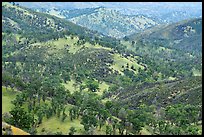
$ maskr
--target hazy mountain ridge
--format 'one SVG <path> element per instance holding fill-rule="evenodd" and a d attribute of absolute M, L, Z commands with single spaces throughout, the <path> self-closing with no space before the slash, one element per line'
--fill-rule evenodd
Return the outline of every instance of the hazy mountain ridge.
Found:
<path fill-rule="evenodd" d="M 99 8 L 95 13 L 92 13 L 88 15 L 83 15 L 73 18 L 70 19 L 73 23 L 78 24 L 82 26 L 86 27 L 90 29 L 98 31 L 104 34 L 105 35 L 111 36 L 117 38 L 121 38 L 128 35 L 135 33 L 137 33 L 141 31 L 156 25 L 158 24 L 154 21 L 150 19 L 143 16 L 133 16 L 135 17 L 120 14 L 120 13 L 114 10 L 107 9 L 103 8 Z"/>
<path fill-rule="evenodd" d="M 62 3 L 58 2 L 54 3 L 49 1 L 46 6 L 45 3 L 40 3 L 42 5 L 38 5 L 39 3 L 32 3 L 29 5 L 25 3 L 19 3 L 22 5 L 48 13 L 62 18 L 66 18 L 73 22 L 77 24 L 88 28 L 102 33 L 108 36 L 111 36 L 116 38 L 120 38 L 142 31 L 147 28 L 154 26 L 158 24 L 163 24 L 177 22 L 187 19 L 192 18 L 198 18 L 202 17 L 201 11 L 202 9 L 200 3 L 181 3 L 178 5 L 172 1 L 172 3 L 166 2 L 157 2 L 153 3 L 149 2 L 141 3 L 143 2 L 132 2 L 131 4 L 127 2 L 111 2 L 107 3 L 103 2 L 76 2 Z M 146 22 L 138 16 L 142 16 L 145 18 Z M 110 14 L 115 11 L 114 15 Z M 103 10 L 98 11 L 102 8 Z M 118 22 L 117 17 L 119 20 Z"/>
<path fill-rule="evenodd" d="M 135 33 L 137 33 L 153 26 L 158 25 L 158 23 L 150 18 L 140 15 L 135 16 L 133 15 L 126 15 L 122 14 L 116 10 L 108 8 L 100 7 L 96 8 L 77 9 L 73 10 L 63 10 L 57 9 L 47 10 L 40 10 L 42 11 L 53 15 L 53 10 L 56 12 L 55 16 L 60 16 L 67 19 L 72 22 L 79 25 L 104 34 L 104 35 L 113 37 L 117 38 L 121 38 L 128 35 Z"/>
<path fill-rule="evenodd" d="M 32 8 L 40 8 L 51 9 L 55 8 L 59 10 L 81 9 L 88 8 L 96 8 L 101 7 L 110 8 L 114 10 L 120 11 L 122 14 L 129 15 L 143 15 L 150 18 L 158 20 L 161 23 L 166 23 L 177 22 L 186 19 L 191 18 L 202 17 L 202 6 L 200 2 L 190 2 L 186 3 L 182 2 L 178 5 L 177 3 L 173 2 L 130 2 L 132 3 L 124 2 L 76 2 L 62 3 L 58 2 L 52 3 L 54 2 L 40 3 L 31 3 L 27 4 L 27 3 L 20 2 L 20 6 L 21 5 Z"/>

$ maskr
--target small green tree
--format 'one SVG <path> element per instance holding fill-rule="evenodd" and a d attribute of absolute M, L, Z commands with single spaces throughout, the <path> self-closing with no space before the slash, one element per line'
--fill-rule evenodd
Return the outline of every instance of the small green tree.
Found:
<path fill-rule="evenodd" d="M 85 131 L 88 132 L 90 127 L 97 127 L 98 125 L 98 123 L 97 119 L 93 113 L 90 112 L 89 111 L 87 115 L 83 115 L 82 118 L 81 124 L 85 125 L 84 126 Z"/>
<path fill-rule="evenodd" d="M 99 88 L 99 83 L 96 81 L 92 80 L 88 80 L 86 83 L 87 88 L 91 91 L 94 92 L 96 92 Z"/>

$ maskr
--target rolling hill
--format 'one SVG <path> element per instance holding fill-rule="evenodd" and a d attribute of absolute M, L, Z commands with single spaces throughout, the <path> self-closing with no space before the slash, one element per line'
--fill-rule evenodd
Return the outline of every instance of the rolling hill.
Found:
<path fill-rule="evenodd" d="M 191 20 L 180 21 L 182 22 L 175 23 L 168 25 L 161 25 L 147 30 L 142 33 L 138 34 L 132 35 L 123 39 L 122 43 L 127 46 L 128 49 L 136 52 L 138 55 L 143 57 L 146 64 L 152 68 L 155 73 L 159 78 L 159 73 L 171 76 L 172 77 L 184 77 L 194 75 L 198 75 L 197 71 L 202 75 L 202 35 L 201 31 L 202 29 L 202 19 L 189 19 Z"/>
<path fill-rule="evenodd" d="M 160 44 L 168 45 L 169 48 L 174 48 L 180 50 L 187 50 L 188 52 L 192 51 L 200 52 L 202 48 L 202 23 L 202 18 L 197 18 L 199 19 L 194 19 L 186 20 L 176 23 L 174 23 L 170 25 L 163 25 L 155 27 L 137 35 L 135 35 L 129 36 L 130 40 L 140 39 L 142 38 L 143 39 L 147 42 L 153 42 L 151 41 L 157 42 Z"/>
<path fill-rule="evenodd" d="M 30 9 L 8 3 L 3 3 L 2 10 L 2 89 L 10 89 L 2 93 L 3 103 L 3 117 L 4 121 L 31 134 L 66 135 L 80 134 L 95 135 L 121 135 L 128 134 L 132 135 L 145 134 L 166 134 L 170 135 L 175 134 L 201 134 L 202 113 L 202 79 L 202 56 L 201 47 L 202 34 L 201 29 L 202 19 L 193 19 L 172 24 L 165 26 L 159 26 L 147 30 L 141 33 L 132 35 L 119 40 L 75 24 L 67 20 L 54 16 L 34 11 Z M 100 7 L 94 12 L 90 9 L 78 10 L 72 10 L 73 15 L 82 16 L 86 10 L 87 17 L 93 13 L 102 14 L 105 12 L 118 15 L 116 11 L 109 11 Z M 18 95 L 9 90 L 14 89 L 18 91 Z M 189 39 L 193 44 L 189 45 Z"/>

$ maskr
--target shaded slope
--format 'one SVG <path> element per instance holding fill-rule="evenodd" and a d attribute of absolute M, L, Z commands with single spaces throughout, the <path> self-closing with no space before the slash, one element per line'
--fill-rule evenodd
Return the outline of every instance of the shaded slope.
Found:
<path fill-rule="evenodd" d="M 171 48 L 188 51 L 188 52 L 192 51 L 200 52 L 202 48 L 202 18 L 197 18 L 199 19 L 192 19 L 183 21 L 169 25 L 161 25 L 143 32 L 143 33 L 130 36 L 129 35 L 130 40 L 139 40 L 143 39 L 146 43 L 149 42 L 156 42 L 165 46 L 166 47 Z"/>
<path fill-rule="evenodd" d="M 145 83 L 140 85 L 128 87 L 129 88 L 119 90 L 110 94 L 106 96 L 110 97 L 116 94 L 116 100 L 118 100 L 120 104 L 127 105 L 131 108 L 135 108 L 141 104 L 143 103 L 147 105 L 155 105 L 158 107 L 165 107 L 165 106 L 179 103 L 184 104 L 198 105 L 198 106 L 202 107 L 202 77 L 191 77 L 193 78 L 188 78 L 180 80 L 162 82 L 152 83 Z"/>

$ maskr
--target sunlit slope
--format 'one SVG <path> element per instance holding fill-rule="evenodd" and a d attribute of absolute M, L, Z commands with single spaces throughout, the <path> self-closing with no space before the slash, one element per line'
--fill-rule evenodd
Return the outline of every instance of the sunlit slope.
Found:
<path fill-rule="evenodd" d="M 30 135 L 30 134 L 18 128 L 8 124 L 4 122 L 2 122 L 2 131 L 3 133 L 5 128 L 6 129 L 11 128 L 12 134 L 13 135 Z"/>

